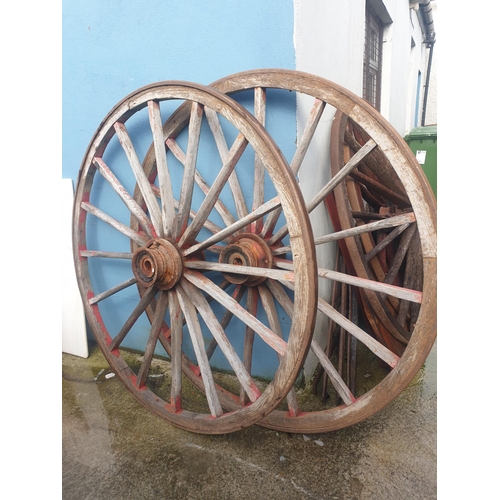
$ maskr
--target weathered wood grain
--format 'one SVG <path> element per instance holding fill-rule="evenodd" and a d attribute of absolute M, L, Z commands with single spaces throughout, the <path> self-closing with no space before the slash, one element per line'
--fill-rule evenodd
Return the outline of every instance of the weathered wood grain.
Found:
<path fill-rule="evenodd" d="M 148 106 L 150 125 L 152 131 L 156 162 L 158 173 L 159 190 L 161 194 L 161 211 L 163 232 L 164 236 L 173 237 L 173 226 L 176 216 L 174 205 L 174 199 L 171 180 L 167 162 L 167 158 L 164 139 L 163 138 L 163 129 L 159 102 L 149 100 Z"/>
<path fill-rule="evenodd" d="M 151 221 L 158 235 L 163 235 L 163 229 L 160 209 L 155 196 L 151 189 L 150 184 L 143 170 L 140 162 L 125 125 L 122 123 L 118 122 L 114 124 L 115 130 L 124 151 L 125 151 L 128 161 L 136 179 L 138 185 L 141 191 L 147 207 L 149 211 Z"/>
<path fill-rule="evenodd" d="M 206 354 L 202 332 L 195 307 L 190 298 L 184 291 L 182 287 L 176 287 L 177 296 L 187 324 L 193 347 L 201 374 L 209 407 L 213 417 L 218 417 L 222 415 L 223 411 L 218 397 L 216 388 L 209 362 Z"/>

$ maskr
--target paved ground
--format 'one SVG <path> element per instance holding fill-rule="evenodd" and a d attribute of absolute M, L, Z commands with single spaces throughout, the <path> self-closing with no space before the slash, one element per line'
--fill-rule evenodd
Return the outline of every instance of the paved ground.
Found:
<path fill-rule="evenodd" d="M 94 348 L 88 360 L 63 353 L 62 488 L 64 500 L 187 499 L 311 499 L 404 500 L 437 498 L 436 413 L 437 406 L 436 363 L 436 347 L 431 353 L 424 367 L 406 390 L 390 405 L 364 422 L 340 431 L 308 436 L 279 433 L 255 425 L 242 431 L 222 436 L 210 436 L 194 434 L 176 428 L 152 414 L 140 405 L 117 378 L 93 380 L 99 369 L 107 366 L 98 349 Z"/>

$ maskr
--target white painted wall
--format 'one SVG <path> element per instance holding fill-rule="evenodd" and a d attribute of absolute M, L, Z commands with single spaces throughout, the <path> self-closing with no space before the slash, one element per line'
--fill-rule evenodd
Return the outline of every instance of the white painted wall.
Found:
<path fill-rule="evenodd" d="M 86 326 L 84 310 L 82 303 L 74 269 L 73 256 L 72 233 L 72 216 L 74 191 L 72 179 L 63 178 L 61 186 L 61 223 L 62 247 L 61 251 L 62 305 L 62 352 L 67 353 L 86 358 L 88 357 L 88 347 Z"/>
<path fill-rule="evenodd" d="M 355 0 L 348 2 L 341 0 L 294 0 L 294 41 L 296 56 L 296 69 L 326 78 L 347 88 L 358 95 L 362 95 L 364 36 L 364 18 L 365 4 L 364 0 Z M 329 140 L 333 112 L 325 112 L 304 161 L 299 177 L 306 204 L 331 177 L 329 158 Z M 330 219 L 323 207 L 319 206 L 310 216 L 315 235 L 322 235 L 332 231 Z M 301 136 L 312 102 L 307 96 L 299 96 L 297 104 L 297 124 L 298 136 Z M 333 269 L 335 256 L 335 245 L 322 245 L 317 248 L 318 266 Z M 314 336 L 321 346 L 326 346 L 329 320 L 322 314 L 318 313 Z M 316 369 L 317 360 L 311 353 L 304 366 L 304 375 L 307 381 Z M 331 295 L 331 284 L 320 278 L 319 285 L 319 295 L 329 302 Z"/>
<path fill-rule="evenodd" d="M 294 0 L 294 42 L 296 54 L 296 69 L 312 73 L 329 79 L 347 88 L 360 96 L 362 91 L 365 0 L 352 0 L 348 2 L 341 0 Z"/>
<path fill-rule="evenodd" d="M 404 135 L 406 123 L 408 86 L 415 81 L 414 69 L 409 71 L 411 56 L 411 41 L 414 24 L 407 2 L 391 0 L 384 2 L 393 22 L 384 29 L 383 50 L 383 57 L 381 113 L 396 129 L 400 134 Z M 421 62 L 416 57 L 415 61 L 418 66 Z M 421 31 L 417 22 L 416 27 Z"/>
<path fill-rule="evenodd" d="M 412 28 L 411 37 L 414 45 L 411 49 L 409 63 L 409 77 L 407 91 L 407 104 L 405 122 L 403 130 L 397 130 L 404 135 L 412 130 L 415 126 L 420 124 L 420 120 L 423 97 L 423 87 L 425 80 L 425 69 L 426 63 L 425 59 L 426 49 L 423 43 L 423 34 L 419 26 L 418 16 L 416 10 L 411 9 L 410 14 L 411 24 Z M 420 85 L 419 84 L 418 73 L 421 72 Z M 416 106 L 417 96 L 419 101 L 418 110 Z"/>
<path fill-rule="evenodd" d="M 416 10 L 411 10 L 411 17 L 412 23 L 415 27 L 412 32 L 412 35 L 416 44 L 412 51 L 410 59 L 410 78 L 408 88 L 408 96 L 406 120 L 404 134 L 408 133 L 416 126 L 421 126 L 426 77 L 428 69 L 428 63 L 430 51 L 422 42 L 424 37 L 419 27 L 418 15 Z M 437 44 L 435 44 L 432 61 L 427 101 L 426 120 L 425 118 L 426 125 L 437 125 Z M 415 106 L 417 90 L 417 81 L 419 69 L 421 73 L 420 97 L 418 110 L 416 111 Z M 437 34 L 437 0 L 431 2 L 434 27 Z"/>
<path fill-rule="evenodd" d="M 426 125 L 437 125 L 437 76 L 438 54 L 438 42 L 436 41 L 434 45 L 431 67 L 429 86 L 429 91 L 427 101 L 427 108 L 425 122 Z M 437 1 L 431 1 L 432 8 L 432 12 L 435 29 L 437 34 L 436 39 L 439 38 L 439 33 L 437 7 Z M 426 68 L 427 68 L 429 53 L 429 49 L 426 49 L 425 54 L 425 59 L 424 63 Z M 419 121 L 420 126 L 421 121 Z"/>

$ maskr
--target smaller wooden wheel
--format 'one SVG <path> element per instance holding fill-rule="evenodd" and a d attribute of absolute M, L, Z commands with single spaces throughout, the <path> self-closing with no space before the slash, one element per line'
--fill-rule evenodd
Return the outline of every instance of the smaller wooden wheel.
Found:
<path fill-rule="evenodd" d="M 103 120 L 90 143 L 80 169 L 74 207 L 73 242 L 77 278 L 88 321 L 108 363 L 135 397 L 150 410 L 178 427 L 191 431 L 210 434 L 229 433 L 255 423 L 274 409 L 290 390 L 308 351 L 316 315 L 317 281 L 312 233 L 302 195 L 281 153 L 257 120 L 241 106 L 213 89 L 185 82 L 160 82 L 137 90 L 118 103 Z M 264 215 L 279 208 L 290 232 L 288 258 L 293 270 L 277 269 L 270 237 L 260 237 L 255 230 Z M 268 291 L 268 282 L 285 280 L 295 282 L 294 307 L 286 330 L 277 321 L 279 305 Z M 248 351 L 254 343 L 276 365 L 266 385 L 253 377 Z M 189 112 L 181 127 L 164 134 L 161 123 L 181 103 Z M 268 181 L 265 192 L 260 181 L 251 201 L 246 199 L 240 183 L 255 179 L 256 172 Z M 154 172 L 143 168 L 141 158 L 152 140 Z M 237 381 L 236 389 L 225 379 L 223 369 L 231 371 Z"/>
<path fill-rule="evenodd" d="M 351 274 L 372 280 L 416 290 L 422 292 L 423 272 L 420 242 L 416 223 L 412 222 L 413 210 L 409 199 L 401 182 L 385 156 L 379 153 L 367 156 L 334 191 L 334 201 L 328 207 L 336 231 L 345 230 L 400 216 L 408 219 L 404 224 L 368 232 L 343 240 L 339 244 Z M 358 294 L 365 319 L 371 327 L 376 338 L 398 355 L 402 355 L 414 329 L 421 305 L 361 289 Z M 336 175 L 371 138 L 343 113 L 338 112 L 332 124 L 330 150 L 332 176 Z"/>

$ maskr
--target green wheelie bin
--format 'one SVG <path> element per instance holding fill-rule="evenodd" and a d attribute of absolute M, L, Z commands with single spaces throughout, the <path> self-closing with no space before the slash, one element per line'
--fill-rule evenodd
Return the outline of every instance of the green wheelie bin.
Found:
<path fill-rule="evenodd" d="M 409 132 L 404 138 L 417 159 L 427 177 L 435 196 L 437 197 L 437 125 L 427 126 L 416 127 Z"/>

